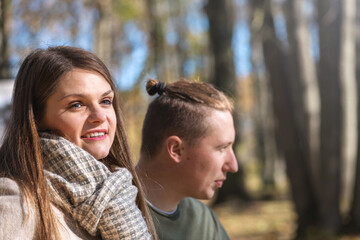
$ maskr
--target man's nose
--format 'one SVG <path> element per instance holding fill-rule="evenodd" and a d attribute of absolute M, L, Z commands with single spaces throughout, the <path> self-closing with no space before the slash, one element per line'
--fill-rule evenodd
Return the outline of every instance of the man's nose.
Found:
<path fill-rule="evenodd" d="M 231 150 L 228 156 L 227 157 L 226 161 L 224 165 L 223 170 L 227 172 L 231 172 L 234 173 L 238 171 L 238 163 L 234 153 L 232 149 Z"/>

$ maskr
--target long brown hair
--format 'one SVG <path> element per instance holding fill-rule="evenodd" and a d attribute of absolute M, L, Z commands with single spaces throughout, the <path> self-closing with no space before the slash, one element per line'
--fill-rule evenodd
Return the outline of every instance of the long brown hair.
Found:
<path fill-rule="evenodd" d="M 208 130 L 208 126 L 204 120 L 209 109 L 214 109 L 222 111 L 228 111 L 232 113 L 233 109 L 233 103 L 231 99 L 227 97 L 224 93 L 218 90 L 212 85 L 207 83 L 191 81 L 183 79 L 172 83 L 166 84 L 153 79 L 149 79 L 146 84 L 146 89 L 149 95 L 160 94 L 150 103 L 145 116 L 142 132 L 142 137 L 141 154 L 145 159 L 150 158 L 156 154 L 164 140 L 169 136 L 175 135 L 180 137 L 191 143 L 205 136 Z"/>
<path fill-rule="evenodd" d="M 15 180 L 20 185 L 28 204 L 32 205 L 38 213 L 37 222 L 36 239 L 59 239 L 59 234 L 57 230 L 55 219 L 50 207 L 50 198 L 47 194 L 41 154 L 38 135 L 39 123 L 44 115 L 45 105 L 48 98 L 55 90 L 62 76 L 76 68 L 97 72 L 104 77 L 115 92 L 115 87 L 110 72 L 101 60 L 94 54 L 79 48 L 63 46 L 45 48 L 32 51 L 24 60 L 15 80 L 12 103 L 12 112 L 5 133 L 2 145 L 0 149 L 0 177 L 8 177 Z M 133 174 L 133 183 L 139 190 L 136 201 L 139 208 L 142 212 L 151 234 L 156 237 L 151 218 L 146 205 L 143 192 L 133 166 L 119 103 L 115 94 L 113 104 L 117 119 L 117 127 L 114 141 L 109 154 L 103 161 L 108 165 L 114 165 L 127 168 Z"/>

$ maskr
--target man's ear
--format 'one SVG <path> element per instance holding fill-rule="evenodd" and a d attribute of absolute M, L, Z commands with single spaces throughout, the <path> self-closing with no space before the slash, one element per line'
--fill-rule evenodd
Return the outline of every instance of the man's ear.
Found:
<path fill-rule="evenodd" d="M 177 163 L 181 162 L 181 158 L 183 153 L 182 149 L 183 141 L 177 136 L 171 136 L 166 139 L 166 148 L 169 155 L 173 162 Z"/>

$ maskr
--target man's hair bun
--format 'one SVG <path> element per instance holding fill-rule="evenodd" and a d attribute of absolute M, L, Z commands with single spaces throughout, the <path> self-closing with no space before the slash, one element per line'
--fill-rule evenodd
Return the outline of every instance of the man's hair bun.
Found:
<path fill-rule="evenodd" d="M 165 91 L 166 84 L 165 83 L 165 82 L 158 81 L 154 79 L 148 79 L 147 83 L 146 84 L 146 90 L 151 97 L 157 93 L 160 95 Z"/>

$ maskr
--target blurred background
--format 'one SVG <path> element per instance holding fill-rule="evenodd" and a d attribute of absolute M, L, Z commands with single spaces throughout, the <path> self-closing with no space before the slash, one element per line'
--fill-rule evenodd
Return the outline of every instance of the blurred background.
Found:
<path fill-rule="evenodd" d="M 72 45 L 94 52 L 106 63 L 112 73 L 121 97 L 122 106 L 134 159 L 138 158 L 142 121 L 150 99 L 145 92 L 145 81 L 149 77 L 168 82 L 184 78 L 198 81 L 211 82 L 234 99 L 236 108 L 234 115 L 237 137 L 234 146 L 240 168 L 237 174 L 229 174 L 224 186 L 213 200 L 207 203 L 214 208 L 231 239 L 360 239 L 360 159 L 359 148 L 360 120 L 359 116 L 360 32 L 360 1 L 350 0 L 124 0 L 0 0 L 0 136 L 9 116 L 12 84 L 22 60 L 32 49 L 58 45 Z"/>

